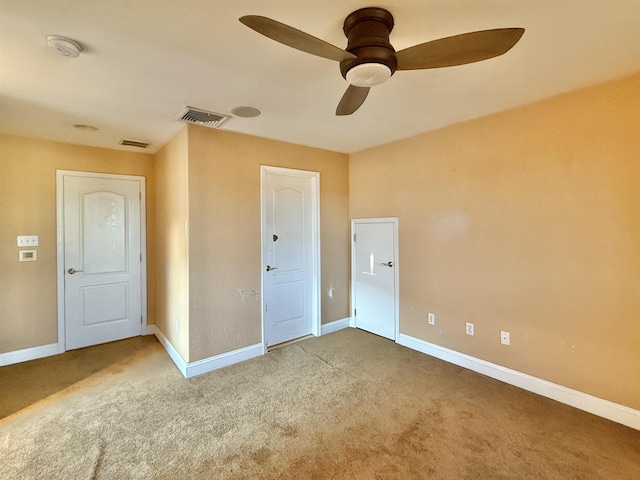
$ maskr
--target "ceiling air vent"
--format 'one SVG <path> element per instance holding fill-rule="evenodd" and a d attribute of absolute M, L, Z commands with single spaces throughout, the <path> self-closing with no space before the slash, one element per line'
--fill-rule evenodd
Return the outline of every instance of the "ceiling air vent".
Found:
<path fill-rule="evenodd" d="M 145 149 L 149 147 L 150 143 L 145 142 L 136 140 L 124 139 L 120 140 L 120 145 L 141 148 Z"/>
<path fill-rule="evenodd" d="M 198 125 L 210 128 L 217 128 L 222 123 L 230 117 L 228 116 L 192 107 L 187 107 L 186 109 L 179 118 L 179 120 Z"/>

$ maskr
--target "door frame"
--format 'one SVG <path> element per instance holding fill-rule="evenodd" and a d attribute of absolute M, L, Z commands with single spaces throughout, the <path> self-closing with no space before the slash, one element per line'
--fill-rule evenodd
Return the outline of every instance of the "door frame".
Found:
<path fill-rule="evenodd" d="M 393 227 L 394 247 L 393 245 L 394 278 L 394 327 L 395 333 L 393 341 L 397 342 L 400 334 L 399 317 L 399 253 L 398 230 L 398 217 L 377 217 L 375 218 L 360 218 L 351 220 L 351 310 L 350 327 L 356 328 L 355 302 L 356 296 L 355 294 L 356 290 L 356 247 L 355 230 L 357 224 L 393 223 Z"/>
<path fill-rule="evenodd" d="M 58 338 L 58 353 L 66 352 L 65 284 L 64 211 L 64 177 L 69 176 L 138 181 L 140 185 L 140 226 L 141 276 L 140 280 L 141 308 L 142 319 L 140 329 L 140 335 L 146 334 L 147 326 L 147 253 L 146 230 L 146 178 L 142 176 L 65 170 L 56 170 L 56 206 L 57 252 L 56 266 L 57 272 L 57 296 Z"/>
<path fill-rule="evenodd" d="M 319 172 L 261 165 L 260 169 L 261 177 L 260 183 L 261 201 L 261 227 L 260 231 L 261 259 L 260 269 L 261 287 L 261 317 L 263 354 L 268 351 L 265 336 L 265 298 L 264 291 L 265 285 L 264 276 L 265 254 L 266 246 L 265 242 L 266 222 L 266 198 L 265 181 L 268 174 L 302 177 L 308 178 L 311 182 L 312 198 L 312 203 L 311 207 L 312 213 L 311 225 L 312 229 L 311 242 L 312 270 L 311 274 L 312 280 L 311 288 L 312 292 L 312 335 L 321 336 L 321 279 L 320 246 L 320 195 L 319 188 L 320 176 Z"/>

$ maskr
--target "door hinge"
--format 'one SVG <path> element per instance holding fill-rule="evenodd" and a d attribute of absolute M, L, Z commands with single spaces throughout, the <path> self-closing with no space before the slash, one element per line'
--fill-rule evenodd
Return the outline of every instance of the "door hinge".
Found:
<path fill-rule="evenodd" d="M 142 255 L 140 252 L 140 262 L 142 262 Z"/>
<path fill-rule="evenodd" d="M 356 235 L 354 232 L 353 237 L 353 241 L 356 242 Z"/>
<path fill-rule="evenodd" d="M 140 317 L 141 321 L 141 325 L 143 322 L 143 316 Z"/>
<path fill-rule="evenodd" d="M 357 316 L 357 309 L 354 309 L 354 317 Z"/>

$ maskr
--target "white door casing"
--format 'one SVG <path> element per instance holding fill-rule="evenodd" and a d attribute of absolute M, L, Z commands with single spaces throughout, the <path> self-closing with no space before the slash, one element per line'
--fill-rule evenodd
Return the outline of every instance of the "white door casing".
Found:
<path fill-rule="evenodd" d="M 273 167 L 261 166 L 262 208 L 262 287 L 263 343 L 265 348 L 310 334 L 320 335 L 319 191 L 319 173 Z"/>
<path fill-rule="evenodd" d="M 146 322 L 146 268 L 145 251 L 146 237 L 144 215 L 144 178 L 119 175 L 97 174 L 81 172 L 57 171 L 58 219 L 58 280 L 59 350 L 63 351 L 140 335 Z"/>
<path fill-rule="evenodd" d="M 354 326 L 396 341 L 399 331 L 399 306 L 398 222 L 397 218 L 373 218 L 369 219 L 352 219 L 352 299 Z"/>

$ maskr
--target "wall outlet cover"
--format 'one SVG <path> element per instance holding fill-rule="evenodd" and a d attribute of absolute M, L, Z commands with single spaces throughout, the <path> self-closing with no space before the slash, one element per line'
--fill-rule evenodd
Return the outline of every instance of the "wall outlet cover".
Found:
<path fill-rule="evenodd" d="M 21 236 L 17 236 L 17 246 L 20 247 L 29 247 L 38 246 L 38 240 L 39 240 L 37 235 L 23 235 Z"/>
<path fill-rule="evenodd" d="M 473 336 L 474 334 L 474 324 L 472 323 L 467 322 L 466 325 L 466 334 L 469 335 Z"/>

